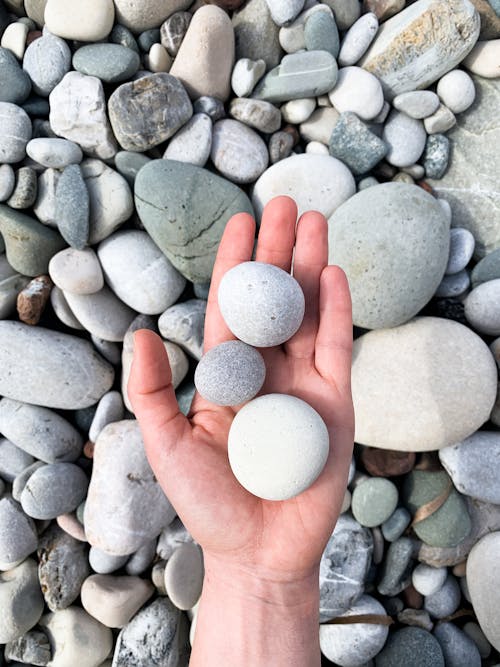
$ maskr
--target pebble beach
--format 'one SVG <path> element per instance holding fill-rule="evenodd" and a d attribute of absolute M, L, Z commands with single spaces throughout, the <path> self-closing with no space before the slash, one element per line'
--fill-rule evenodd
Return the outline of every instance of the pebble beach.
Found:
<path fill-rule="evenodd" d="M 246 342 L 234 342 L 202 362 L 205 312 L 215 256 L 227 221 L 237 212 L 248 212 L 259 222 L 264 206 L 278 194 L 294 198 L 300 214 L 314 208 L 328 219 L 329 261 L 345 270 L 352 294 L 354 330 L 352 387 L 356 424 L 354 452 L 342 512 L 320 562 L 319 635 L 323 667 L 500 667 L 500 0 L 71 0 L 0 0 L 0 667 L 188 667 L 204 573 L 202 551 L 182 523 L 151 470 L 127 391 L 136 329 L 157 331 L 165 343 L 180 409 L 187 415 L 198 383 L 221 405 L 243 402 L 260 390 L 265 373 L 261 357 L 249 346 L 275 345 L 256 320 Z M 218 298 L 226 320 L 241 325 L 245 309 L 232 280 Z M 287 301 L 284 340 L 297 330 L 303 315 L 303 297 L 276 294 L 276 302 Z M 235 348 L 249 370 L 242 379 L 220 373 Z M 250 488 L 267 487 L 268 480 L 251 480 Z"/>

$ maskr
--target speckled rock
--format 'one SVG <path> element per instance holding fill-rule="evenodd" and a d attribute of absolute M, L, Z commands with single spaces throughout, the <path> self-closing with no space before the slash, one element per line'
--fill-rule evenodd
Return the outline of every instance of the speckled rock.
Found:
<path fill-rule="evenodd" d="M 71 67 L 71 52 L 66 42 L 62 39 L 47 31 L 40 38 L 35 40 L 28 45 L 23 59 L 23 68 L 29 76 L 32 82 L 34 93 L 45 97 L 49 95 L 55 87 L 69 71 Z"/>
<path fill-rule="evenodd" d="M 207 304 L 206 300 L 202 299 L 189 299 L 188 301 L 175 304 L 168 308 L 160 317 L 158 321 L 158 327 L 161 334 L 165 339 L 177 344 L 181 347 L 189 354 L 197 360 L 201 359 L 203 350 L 204 323 Z"/>
<path fill-rule="evenodd" d="M 24 513 L 20 504 L 9 495 L 5 495 L 0 498 L 0 562 L 6 564 L 15 563 L 23 560 L 37 548 L 38 541 L 38 537 L 35 524 L 31 518 Z"/>
<path fill-rule="evenodd" d="M 18 638 L 38 623 L 43 611 L 43 599 L 38 580 L 36 562 L 29 558 L 6 572 L 0 572 L 0 606 L 3 612 L 0 621 L 0 642 L 4 644 Z"/>
<path fill-rule="evenodd" d="M 438 95 L 430 90 L 417 90 L 398 94 L 392 101 L 394 108 L 415 119 L 421 119 L 429 116 L 436 112 L 440 104 Z"/>
<path fill-rule="evenodd" d="M 422 156 L 422 160 L 425 171 L 426 177 L 438 179 L 442 178 L 448 168 L 450 151 L 450 143 L 448 138 L 444 135 L 436 133 L 427 137 L 425 148 Z"/>
<path fill-rule="evenodd" d="M 59 231 L 67 243 L 78 250 L 82 250 L 87 244 L 89 233 L 89 196 L 79 164 L 71 164 L 65 168 L 58 181 L 55 194 L 56 200 L 55 215 Z"/>
<path fill-rule="evenodd" d="M 15 163 L 20 161 L 26 156 L 26 146 L 32 135 L 32 125 L 29 117 L 22 108 L 14 104 L 7 102 L 0 102 L 0 120 L 2 127 L 2 132 L 0 136 L 0 163 Z"/>
<path fill-rule="evenodd" d="M 268 69 L 276 67 L 281 59 L 282 51 L 279 40 L 279 28 L 272 18 L 266 0 L 249 0 L 242 8 L 234 12 L 232 18 L 235 40 L 235 49 L 236 59 L 247 58 L 254 60 L 263 59 Z"/>
<path fill-rule="evenodd" d="M 264 133 L 272 133 L 278 130 L 281 125 L 281 114 L 279 109 L 272 104 L 263 100 L 259 100 L 243 98 L 236 98 L 231 101 L 229 108 L 229 114 L 237 120 Z"/>
<path fill-rule="evenodd" d="M 5 658 L 11 661 L 18 660 L 19 662 L 12 663 L 14 667 L 27 664 L 36 665 L 46 665 L 50 662 L 51 656 L 51 648 L 47 636 L 41 631 L 37 629 L 33 629 L 26 632 L 19 638 L 8 643 L 5 647 Z"/>
<path fill-rule="evenodd" d="M 224 119 L 219 121 L 214 125 L 211 149 L 211 159 L 218 171 L 227 179 L 239 184 L 254 183 L 265 170 L 268 164 L 269 157 L 267 147 L 262 138 L 253 130 L 239 121 L 231 119 Z"/>
<path fill-rule="evenodd" d="M 169 142 L 164 154 L 164 159 L 174 160 L 182 162 L 186 162 L 200 167 L 204 167 L 210 155 L 212 143 L 212 122 L 209 116 L 203 113 L 198 113 L 193 115 L 189 121 L 179 130 L 176 133 Z"/>
<path fill-rule="evenodd" d="M 329 142 L 329 154 L 343 161 L 355 175 L 363 174 L 371 170 L 386 154 L 388 150 L 387 144 L 375 134 L 352 112 L 347 111 L 341 114 L 331 134 Z"/>
<path fill-rule="evenodd" d="M 386 644 L 380 653 L 376 656 L 376 667 L 398 667 L 402 665 L 406 667 L 445 667 L 444 657 L 442 651 L 438 642 L 431 633 L 421 628 L 413 627 L 407 627 L 394 631 L 390 636 Z"/>
<path fill-rule="evenodd" d="M 161 44 L 166 49 L 170 56 L 175 57 L 177 54 L 188 28 L 190 22 L 192 18 L 192 14 L 190 12 L 182 11 L 177 11 L 168 17 L 162 24 L 160 28 Z"/>
<path fill-rule="evenodd" d="M 14 189 L 11 195 L 7 201 L 7 205 L 15 209 L 26 209 L 31 207 L 36 200 L 37 194 L 37 178 L 35 170 L 30 167 L 20 167 L 16 173 L 16 180 Z"/>
<path fill-rule="evenodd" d="M 451 621 L 438 624 L 434 632 L 434 635 L 440 644 L 446 663 L 455 667 L 481 667 L 482 663 L 479 651 L 474 641 L 455 625 Z"/>

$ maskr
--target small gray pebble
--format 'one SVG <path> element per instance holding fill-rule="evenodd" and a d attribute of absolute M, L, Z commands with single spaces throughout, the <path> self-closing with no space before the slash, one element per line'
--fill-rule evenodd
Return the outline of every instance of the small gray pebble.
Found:
<path fill-rule="evenodd" d="M 411 117 L 417 119 L 423 119 L 433 114 L 438 108 L 440 104 L 439 98 L 434 92 L 426 90 L 415 90 L 398 94 L 393 100 L 393 105 L 397 110 L 401 111 Z"/>
<path fill-rule="evenodd" d="M 156 43 L 160 43 L 161 35 L 159 27 L 143 31 L 138 37 L 137 40 L 138 44 L 144 53 L 148 53 L 152 45 Z"/>
<path fill-rule="evenodd" d="M 14 189 L 15 183 L 15 173 L 13 169 L 10 164 L 2 164 L 0 167 L 0 202 L 4 202 L 10 197 Z"/>
<path fill-rule="evenodd" d="M 12 482 L 17 475 L 34 462 L 34 458 L 29 454 L 5 438 L 0 438 L 0 475 L 5 481 Z"/>
<path fill-rule="evenodd" d="M 446 275 L 444 276 L 435 293 L 436 297 L 446 298 L 459 296 L 465 293 L 470 286 L 470 278 L 468 270 L 464 269 L 451 275 Z"/>
<path fill-rule="evenodd" d="M 440 619 L 450 615 L 454 613 L 458 607 L 461 598 L 460 587 L 455 577 L 451 575 L 449 575 L 441 588 L 437 592 L 427 596 L 424 599 L 424 608 L 434 617 Z"/>
<path fill-rule="evenodd" d="M 404 507 L 398 507 L 386 521 L 382 524 L 381 529 L 384 537 L 388 542 L 393 542 L 399 538 L 404 532 L 408 526 L 411 520 L 411 515 Z"/>
<path fill-rule="evenodd" d="M 472 271 L 471 277 L 473 289 L 483 283 L 500 278 L 500 247 L 488 254 L 478 262 Z"/>
<path fill-rule="evenodd" d="M 24 513 L 19 503 L 9 495 L 5 495 L 0 500 L 0 563 L 5 564 L 14 563 L 24 559 L 37 548 L 38 541 L 38 537 L 35 525 L 32 519 Z"/>
<path fill-rule="evenodd" d="M 126 573 L 131 576 L 136 576 L 142 574 L 151 564 L 156 554 L 157 539 L 155 538 L 147 542 L 130 557 L 126 564 L 125 569 Z"/>
<path fill-rule="evenodd" d="M 471 232 L 467 229 L 459 227 L 454 227 L 450 229 L 450 250 L 448 262 L 445 273 L 445 275 L 450 275 L 458 273 L 464 269 L 472 258 L 475 246 L 475 239 Z"/>
<path fill-rule="evenodd" d="M 223 102 L 216 98 L 208 96 L 202 96 L 193 102 L 193 111 L 195 114 L 199 113 L 203 113 L 207 115 L 215 122 L 225 117 L 225 111 Z"/>
<path fill-rule="evenodd" d="M 92 569 L 99 574 L 109 574 L 121 568 L 126 563 L 130 556 L 118 556 L 106 553 L 97 547 L 91 546 L 89 553 L 89 562 Z"/>
<path fill-rule="evenodd" d="M 139 48 L 136 40 L 134 36 L 130 30 L 124 26 L 118 23 L 114 25 L 114 26 L 109 36 L 109 41 L 115 44 L 119 44 L 139 53 Z"/>
<path fill-rule="evenodd" d="M 270 160 L 271 164 L 275 164 L 277 162 L 290 156 L 292 152 L 294 144 L 293 136 L 289 132 L 279 131 L 272 134 L 270 138 L 268 147 Z"/>
<path fill-rule="evenodd" d="M 38 629 L 36 630 L 30 630 L 17 639 L 10 642 L 5 646 L 5 657 L 10 661 L 15 660 L 19 660 L 25 667 L 27 663 L 38 666 L 45 666 L 52 660 L 52 652 L 49 640 L 45 633 Z"/>
<path fill-rule="evenodd" d="M 73 511 L 78 506 L 85 496 L 88 485 L 88 480 L 83 470 L 73 463 L 56 463 L 46 465 L 36 470 L 29 478 L 21 494 L 21 503 L 25 512 L 34 518 L 41 519 L 52 519 L 62 514 Z"/>
<path fill-rule="evenodd" d="M 431 631 L 434 625 L 427 611 L 420 609 L 407 608 L 401 611 L 397 615 L 397 620 L 404 625 L 413 626 L 423 628 L 424 630 Z"/>
<path fill-rule="evenodd" d="M 89 438 L 92 442 L 96 442 L 98 436 L 106 425 L 113 422 L 122 420 L 124 416 L 124 406 L 121 393 L 117 391 L 110 391 L 103 396 L 98 403 L 96 411 L 89 430 Z"/>
<path fill-rule="evenodd" d="M 83 153 L 79 145 L 69 140 L 58 138 L 35 138 L 28 142 L 26 149 L 27 155 L 44 167 L 62 169 L 70 164 L 76 164 L 80 163 L 83 157 Z"/>
<path fill-rule="evenodd" d="M 387 552 L 385 560 L 382 566 L 381 577 L 377 587 L 378 591 L 383 595 L 390 596 L 396 595 L 406 588 L 411 580 L 411 573 L 413 562 L 413 557 L 415 548 L 413 540 L 407 537 L 401 537 L 391 543 Z"/>
<path fill-rule="evenodd" d="M 12 491 L 13 498 L 20 503 L 21 499 L 21 494 L 24 489 L 28 480 L 33 473 L 41 467 L 42 467 L 46 464 L 42 461 L 35 461 L 34 463 L 27 467 L 17 475 L 15 479 L 13 480 Z"/>
<path fill-rule="evenodd" d="M 69 71 L 71 67 L 71 51 L 65 40 L 50 33 L 46 32 L 42 37 L 33 41 L 26 49 L 23 60 L 23 69 L 27 72 L 31 79 L 35 93 L 42 96 L 47 97 Z"/>
<path fill-rule="evenodd" d="M 481 667 L 482 662 L 479 651 L 473 640 L 452 623 L 446 622 L 437 625 L 434 634 L 440 645 L 444 655 L 446 667 Z"/>

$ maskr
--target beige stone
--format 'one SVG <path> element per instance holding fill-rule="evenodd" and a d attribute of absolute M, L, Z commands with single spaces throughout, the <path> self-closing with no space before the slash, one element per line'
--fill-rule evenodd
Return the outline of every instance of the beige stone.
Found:
<path fill-rule="evenodd" d="M 63 38 L 84 41 L 97 41 L 106 37 L 110 32 L 113 26 L 115 12 L 113 0 L 48 0 L 45 9 L 45 25 L 50 32 Z"/>
<path fill-rule="evenodd" d="M 477 42 L 475 46 L 463 62 L 464 66 L 470 71 L 475 74 L 485 78 L 495 78 L 500 77 L 500 39 L 494 39 L 496 40 L 482 41 Z"/>
<path fill-rule="evenodd" d="M 115 0 L 117 22 L 123 25 L 136 33 L 140 33 L 151 28 L 158 28 L 169 16 L 178 11 L 182 11 L 186 9 L 192 4 L 192 0 Z"/>
<path fill-rule="evenodd" d="M 84 609 L 92 616 L 106 626 L 112 628 L 122 628 L 151 596 L 155 589 L 152 583 L 137 576 L 115 576 L 107 574 L 96 574 L 88 577 L 83 583 L 81 590 L 81 598 Z"/>
<path fill-rule="evenodd" d="M 171 68 L 170 73 L 178 78 L 183 83 L 191 98 L 195 99 L 203 95 L 208 95 L 226 101 L 230 94 L 230 83 L 235 51 L 233 27 L 227 13 L 215 5 L 208 5 L 199 9 L 194 15 L 175 60 Z"/>
<path fill-rule="evenodd" d="M 483 537 L 473 548 L 468 557 L 466 574 L 467 584 L 475 614 L 483 632 L 488 640 L 496 649 L 500 651 L 500 560 L 498 556 L 500 552 L 500 532 L 494 532 Z"/>

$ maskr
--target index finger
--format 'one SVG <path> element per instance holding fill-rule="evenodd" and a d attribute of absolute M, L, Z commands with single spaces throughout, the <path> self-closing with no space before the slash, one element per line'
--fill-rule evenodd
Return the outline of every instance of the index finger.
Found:
<path fill-rule="evenodd" d="M 204 352 L 221 343 L 235 338 L 227 326 L 221 314 L 218 304 L 218 290 L 221 279 L 228 270 L 241 263 L 251 260 L 253 251 L 256 225 L 254 219 L 247 213 L 238 213 L 231 217 L 226 226 L 219 246 L 212 276 L 206 311 L 204 335 Z"/>

